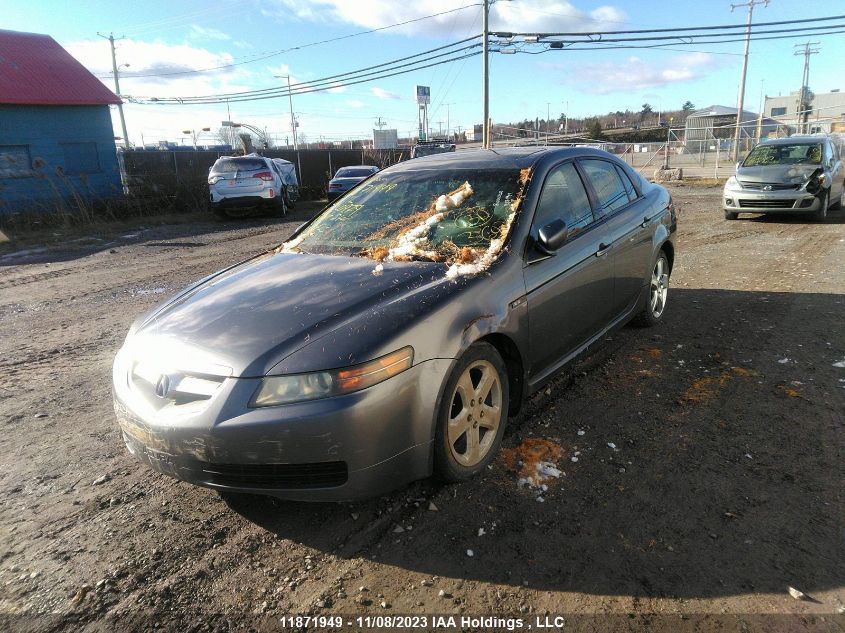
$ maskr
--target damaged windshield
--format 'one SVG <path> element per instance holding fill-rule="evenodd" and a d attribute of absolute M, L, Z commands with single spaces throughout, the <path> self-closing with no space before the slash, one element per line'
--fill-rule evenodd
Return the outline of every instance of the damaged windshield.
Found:
<path fill-rule="evenodd" d="M 743 163 L 743 167 L 749 167 L 773 165 L 808 164 L 817 165 L 821 163 L 822 155 L 822 144 L 805 144 L 783 144 L 759 145 L 753 149 Z"/>
<path fill-rule="evenodd" d="M 405 261 L 420 260 L 452 263 L 459 267 L 485 264 L 500 252 L 528 182 L 529 170 L 503 169 L 477 170 L 408 171 L 378 174 L 330 207 L 295 239 L 283 245 L 282 250 L 334 255 L 359 255 L 381 261 Z M 456 269 L 455 275 L 471 271 Z"/>

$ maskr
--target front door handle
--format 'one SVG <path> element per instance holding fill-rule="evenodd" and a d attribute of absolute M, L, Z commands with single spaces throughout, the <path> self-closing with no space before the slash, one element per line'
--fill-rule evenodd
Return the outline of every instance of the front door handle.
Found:
<path fill-rule="evenodd" d="M 645 216 L 641 224 L 641 227 L 645 228 L 650 222 L 651 220 L 652 219 L 646 216 Z"/>
<path fill-rule="evenodd" d="M 610 247 L 610 245 L 603 242 L 599 244 L 599 247 L 595 254 L 598 258 L 606 254 Z"/>

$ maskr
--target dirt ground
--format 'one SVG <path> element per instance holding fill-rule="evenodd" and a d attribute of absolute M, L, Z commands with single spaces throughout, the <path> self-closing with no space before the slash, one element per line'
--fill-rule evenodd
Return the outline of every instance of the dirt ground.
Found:
<path fill-rule="evenodd" d="M 362 628 L 355 615 L 444 614 L 522 618 L 524 630 L 555 622 L 565 631 L 845 631 L 845 570 L 843 482 L 845 387 L 845 355 L 845 213 L 835 213 L 822 225 L 797 217 L 725 221 L 718 203 L 721 189 L 677 186 L 672 189 L 679 212 L 678 248 L 664 324 L 652 330 L 624 328 L 540 393 L 509 424 L 504 447 L 524 458 L 527 440 L 542 438 L 559 450 L 560 479 L 550 478 L 545 491 L 518 486 L 512 460 L 500 459 L 483 477 L 455 486 L 422 481 L 382 498 L 355 504 L 287 503 L 261 497 L 230 498 L 161 476 L 136 463 L 124 448 L 113 419 L 110 395 L 110 364 L 133 318 L 197 278 L 283 241 L 308 214 L 304 209 L 288 221 L 265 219 L 219 225 L 203 219 L 172 225 L 111 229 L 21 252 L 13 242 L 0 251 L 0 626 L 12 630 L 275 630 L 287 615 L 343 615 L 343 629 Z M 475 620 L 466 630 L 491 630 L 507 624 Z M 791 597 L 789 586 L 804 592 L 804 600 Z"/>

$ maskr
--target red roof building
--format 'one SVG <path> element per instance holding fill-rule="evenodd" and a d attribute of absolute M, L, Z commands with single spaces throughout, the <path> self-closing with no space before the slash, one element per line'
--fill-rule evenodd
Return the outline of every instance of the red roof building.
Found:
<path fill-rule="evenodd" d="M 0 104 L 43 105 L 103 105 L 118 104 L 120 99 L 64 49 L 49 35 L 0 30 Z"/>

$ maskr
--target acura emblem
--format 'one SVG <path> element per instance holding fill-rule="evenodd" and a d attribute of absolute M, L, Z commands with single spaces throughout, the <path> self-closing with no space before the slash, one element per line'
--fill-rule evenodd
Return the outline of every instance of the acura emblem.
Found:
<path fill-rule="evenodd" d="M 771 191 L 772 189 L 772 185 L 765 185 L 764 187 L 763 185 L 763 190 L 766 191 Z"/>
<path fill-rule="evenodd" d="M 159 378 L 156 384 L 155 388 L 155 392 L 158 397 L 162 398 L 166 398 L 170 390 L 171 384 L 170 377 L 166 374 L 162 374 Z"/>

